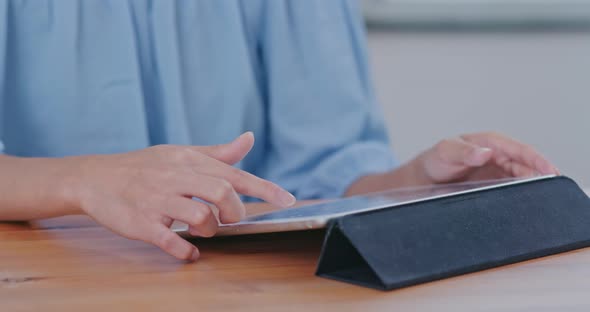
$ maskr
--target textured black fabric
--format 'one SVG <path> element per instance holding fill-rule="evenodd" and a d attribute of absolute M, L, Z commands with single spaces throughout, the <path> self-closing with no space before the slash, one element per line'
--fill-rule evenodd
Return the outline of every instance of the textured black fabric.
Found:
<path fill-rule="evenodd" d="M 455 196 L 346 216 L 332 221 L 326 235 L 316 274 L 321 276 L 384 290 L 389 290 L 557 253 L 590 246 L 590 199 L 571 179 L 564 177 L 547 179 Z"/>

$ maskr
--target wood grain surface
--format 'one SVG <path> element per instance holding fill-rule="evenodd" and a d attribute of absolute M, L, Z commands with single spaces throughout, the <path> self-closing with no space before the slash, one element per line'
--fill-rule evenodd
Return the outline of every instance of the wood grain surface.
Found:
<path fill-rule="evenodd" d="M 323 231 L 285 233 L 191 240 L 201 248 L 202 259 L 195 263 L 184 263 L 176 260 L 150 245 L 120 237 L 97 225 L 87 217 L 75 216 L 30 223 L 0 223 L 0 311 L 55 311 L 59 310 L 108 311 L 207 311 L 216 310 L 239 311 L 360 311 L 499 311 L 590 311 L 590 249 L 585 249 L 394 291 L 383 292 L 316 277 L 314 273 L 323 238 Z"/>

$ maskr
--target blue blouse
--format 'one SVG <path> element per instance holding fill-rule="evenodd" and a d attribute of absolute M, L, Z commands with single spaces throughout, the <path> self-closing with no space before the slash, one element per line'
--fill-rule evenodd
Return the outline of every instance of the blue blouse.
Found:
<path fill-rule="evenodd" d="M 253 131 L 257 140 L 251 154 L 237 166 L 262 177 L 277 182 L 301 199 L 335 197 L 341 195 L 353 181 L 364 175 L 389 170 L 395 165 L 381 115 L 375 100 L 368 72 L 364 33 L 356 1 L 322 0 L 219 1 L 121 0 L 0 0 L 0 141 L 5 154 L 27 157 L 56 157 L 70 155 L 125 152 L 158 144 L 210 145 L 230 141 L 245 131 Z"/>

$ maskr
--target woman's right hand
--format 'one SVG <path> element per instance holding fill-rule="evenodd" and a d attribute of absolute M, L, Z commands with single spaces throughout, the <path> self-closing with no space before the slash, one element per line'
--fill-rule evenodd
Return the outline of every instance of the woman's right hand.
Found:
<path fill-rule="evenodd" d="M 228 144 L 213 146 L 181 146 L 163 145 L 123 154 L 72 157 L 68 159 L 67 191 L 69 202 L 104 226 L 123 236 L 152 243 L 178 259 L 195 260 L 199 255 L 198 249 L 180 237 L 169 228 L 174 220 L 187 223 L 191 234 L 208 237 L 214 235 L 218 226 L 218 220 L 208 204 L 191 199 L 195 197 L 217 206 L 221 223 L 239 222 L 245 215 L 245 207 L 238 194 L 256 197 L 278 206 L 286 207 L 295 204 L 295 197 L 275 184 L 231 166 L 243 158 L 252 148 L 254 141 L 253 133 L 247 132 Z"/>

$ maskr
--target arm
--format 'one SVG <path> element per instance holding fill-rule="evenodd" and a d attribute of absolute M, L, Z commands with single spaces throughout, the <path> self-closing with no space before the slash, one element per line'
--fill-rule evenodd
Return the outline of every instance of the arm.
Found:
<path fill-rule="evenodd" d="M 29 220 L 54 217 L 71 214 L 83 213 L 74 203 L 68 188 L 68 159 L 34 158 L 23 158 L 0 155 L 0 193 L 0 220 Z"/>
<path fill-rule="evenodd" d="M 123 236 L 152 243 L 179 259 L 195 260 L 199 255 L 198 249 L 169 230 L 174 219 L 188 224 L 192 235 L 211 236 L 217 231 L 218 221 L 208 204 L 192 200 L 193 196 L 215 205 L 219 211 L 219 219 L 225 223 L 236 222 L 245 216 L 245 208 L 239 197 L 238 193 L 263 199 L 277 206 L 291 206 L 295 200 L 293 196 L 275 184 L 230 166 L 242 159 L 251 149 L 254 139 L 252 133 L 246 133 L 231 143 L 217 146 L 157 146 L 125 154 L 102 155 L 59 158 L 23 158 L 0 156 L 0 220 L 27 220 L 79 213 L 87 214 L 99 223 Z"/>

